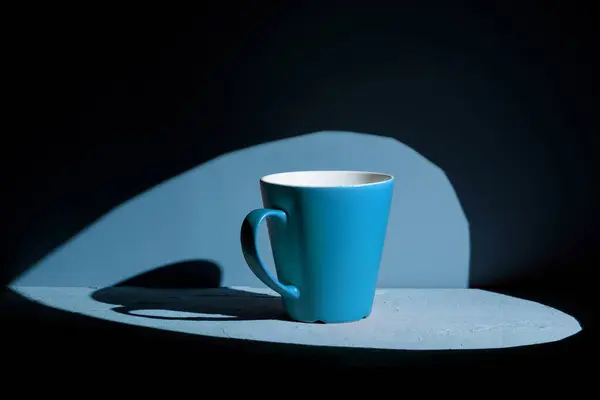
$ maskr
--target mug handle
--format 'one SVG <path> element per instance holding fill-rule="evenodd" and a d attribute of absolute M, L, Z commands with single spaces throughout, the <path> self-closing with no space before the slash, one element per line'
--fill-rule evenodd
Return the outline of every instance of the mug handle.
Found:
<path fill-rule="evenodd" d="M 258 230 L 262 222 L 271 217 L 278 218 L 285 223 L 287 220 L 287 214 L 282 210 L 262 208 L 264 209 L 256 209 L 250 212 L 245 218 L 242 224 L 240 236 L 242 252 L 246 262 L 251 270 L 258 279 L 268 287 L 276 292 L 285 298 L 294 299 L 298 299 L 300 294 L 297 286 L 281 284 L 266 268 L 257 250 L 257 242 Z"/>

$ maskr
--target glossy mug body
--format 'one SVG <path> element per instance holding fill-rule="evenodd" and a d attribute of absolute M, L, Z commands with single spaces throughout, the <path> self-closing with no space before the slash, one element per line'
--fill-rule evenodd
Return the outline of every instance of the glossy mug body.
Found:
<path fill-rule="evenodd" d="M 241 231 L 241 241 L 243 254 L 251 270 L 263 283 L 281 295 L 286 310 L 291 318 L 298 321 L 334 323 L 355 321 L 367 317 L 371 313 L 386 234 L 393 191 L 394 179 L 391 175 L 356 171 L 301 171 L 269 175 L 259 180 L 264 208 L 251 211 L 244 220 Z M 262 221 L 267 221 L 277 277 L 273 276 L 265 267 L 256 248 L 257 233 Z"/>

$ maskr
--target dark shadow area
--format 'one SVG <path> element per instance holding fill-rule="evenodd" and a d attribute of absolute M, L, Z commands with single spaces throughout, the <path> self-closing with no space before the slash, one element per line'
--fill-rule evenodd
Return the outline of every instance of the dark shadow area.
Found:
<path fill-rule="evenodd" d="M 280 297 L 227 288 L 219 287 L 221 279 L 221 268 L 214 262 L 207 260 L 189 260 L 159 267 L 125 280 L 113 286 L 97 290 L 90 295 L 94 300 L 118 306 L 111 310 L 119 313 L 154 319 L 205 321 L 262 320 L 274 319 L 289 320 L 282 306 Z M 188 314 L 207 314 L 204 316 L 192 316 Z M 187 289 L 173 291 L 168 289 Z M 164 313 L 171 314 L 166 317 Z"/>
<path fill-rule="evenodd" d="M 186 260 L 154 268 L 122 281 L 114 285 L 116 287 L 122 287 L 161 288 L 165 289 L 174 288 L 184 289 L 189 288 L 201 289 L 212 288 L 219 288 L 222 280 L 222 270 L 216 263 L 209 260 Z"/>
<path fill-rule="evenodd" d="M 198 321 L 271 320 L 269 319 L 288 320 L 279 297 L 240 290 L 224 288 L 196 290 L 185 293 L 178 291 L 174 293 L 164 289 L 146 289 L 123 287 L 109 287 L 97 291 L 92 294 L 92 299 L 105 303 L 119 305 L 111 310 L 119 313 L 154 319 Z M 205 314 L 205 316 L 196 316 L 188 314 Z"/>

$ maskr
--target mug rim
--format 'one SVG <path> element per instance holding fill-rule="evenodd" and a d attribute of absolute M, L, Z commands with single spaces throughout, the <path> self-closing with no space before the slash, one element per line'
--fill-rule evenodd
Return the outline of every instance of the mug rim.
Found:
<path fill-rule="evenodd" d="M 342 188 L 352 188 L 373 186 L 393 182 L 396 178 L 392 175 L 387 173 L 358 170 L 297 170 L 295 171 L 291 171 L 279 172 L 266 175 L 260 178 L 261 183 L 270 185 L 288 187 L 313 189 Z M 286 175 L 305 174 L 321 174 L 326 173 L 348 174 L 365 176 L 367 175 L 379 177 L 381 179 L 374 182 L 370 182 L 357 184 L 339 184 L 313 185 L 289 183 L 273 181 L 273 178 L 281 177 Z"/>

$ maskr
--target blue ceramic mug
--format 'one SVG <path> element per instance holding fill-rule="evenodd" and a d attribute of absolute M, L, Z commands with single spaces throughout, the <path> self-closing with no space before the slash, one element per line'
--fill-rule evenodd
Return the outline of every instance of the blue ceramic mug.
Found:
<path fill-rule="evenodd" d="M 284 306 L 289 316 L 296 321 L 334 323 L 355 321 L 369 316 L 372 310 L 377 280 L 386 234 L 393 191 L 394 177 L 388 174 L 353 171 L 299 171 L 273 174 L 261 178 L 260 185 L 264 208 L 253 210 L 246 216 L 241 228 L 241 248 L 246 261 L 253 273 L 267 286 L 281 295 Z M 265 267 L 257 250 L 258 228 L 266 219 L 277 277 L 273 276 Z"/>

